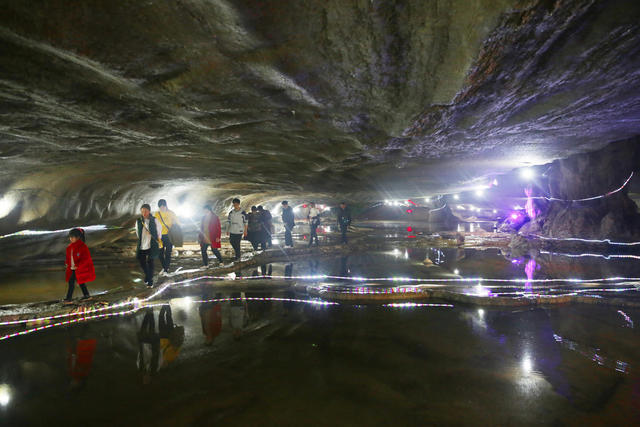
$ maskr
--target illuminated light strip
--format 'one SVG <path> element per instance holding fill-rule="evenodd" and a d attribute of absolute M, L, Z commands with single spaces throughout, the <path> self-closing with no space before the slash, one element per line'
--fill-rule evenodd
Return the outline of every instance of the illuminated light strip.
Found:
<path fill-rule="evenodd" d="M 591 239 L 571 238 L 573 237 L 565 238 L 561 238 L 547 237 L 535 234 L 530 234 L 526 236 L 534 237 L 545 240 L 562 241 L 576 241 L 588 243 L 606 243 L 612 245 L 629 246 L 633 246 L 640 245 L 640 242 L 615 242 L 608 239 L 599 240 L 597 239 Z"/>
<path fill-rule="evenodd" d="M 0 236 L 0 239 L 6 238 L 14 236 L 27 236 L 49 234 L 67 232 L 74 228 L 80 228 L 86 231 L 93 231 L 111 229 L 120 229 L 123 227 L 110 227 L 106 225 L 92 225 L 88 226 L 82 226 L 56 230 L 24 230 Z"/>
<path fill-rule="evenodd" d="M 426 307 L 438 307 L 451 308 L 455 307 L 451 304 L 424 303 L 415 303 L 408 302 L 404 303 L 394 303 L 384 304 L 383 307 L 400 308 Z"/>
<path fill-rule="evenodd" d="M 0 341 L 28 334 L 55 327 L 67 325 L 96 319 L 113 317 L 118 316 L 122 316 L 128 314 L 133 313 L 139 310 L 141 308 L 134 308 L 132 309 L 115 313 L 109 313 L 92 316 L 78 318 L 76 319 L 72 319 L 57 323 L 45 325 L 34 328 L 5 335 L 0 337 Z"/>
<path fill-rule="evenodd" d="M 443 283 L 461 283 L 478 282 L 501 283 L 590 283 L 617 282 L 640 282 L 640 277 L 617 277 L 594 279 L 528 279 L 524 278 L 514 279 L 461 278 L 441 279 L 427 279 L 402 277 L 380 278 L 349 277 L 343 276 L 318 275 L 304 276 L 291 276 L 264 275 L 260 276 L 239 277 L 217 276 L 204 276 L 192 278 L 177 282 L 169 282 L 158 288 L 156 292 L 142 299 L 135 299 L 108 306 L 92 309 L 81 312 L 73 312 L 44 317 L 0 322 L 0 326 L 8 326 L 32 322 L 44 322 L 61 318 L 79 316 L 106 311 L 147 302 L 163 293 L 171 287 L 202 280 L 218 280 L 227 281 L 268 279 L 308 280 L 329 279 L 355 281 L 385 281 L 422 283 L 426 282 Z M 406 293 L 412 288 L 404 288 Z"/>
<path fill-rule="evenodd" d="M 429 209 L 429 213 L 430 213 L 444 209 L 446 206 L 447 208 L 447 204 L 445 201 L 445 203 L 442 207 L 430 210 Z"/>
<path fill-rule="evenodd" d="M 129 310 L 113 313 L 109 313 L 91 316 L 86 316 L 57 323 L 45 325 L 5 335 L 0 337 L 0 341 L 21 336 L 56 327 L 78 323 L 93 320 L 121 316 L 134 313 L 142 309 L 166 305 L 166 303 L 159 303 L 150 305 L 140 305 Z M 304 303 L 314 305 L 326 306 L 333 305 L 341 305 L 335 302 L 316 300 L 309 300 L 269 297 L 236 297 L 234 298 L 223 298 L 207 300 L 191 301 L 193 303 L 223 302 L 238 301 L 276 301 Z"/>
<path fill-rule="evenodd" d="M 631 328 L 634 328 L 634 323 L 630 317 L 626 313 L 621 310 L 616 311 L 624 318 L 627 323 L 627 326 Z"/>
<path fill-rule="evenodd" d="M 573 202 L 591 201 L 604 198 L 614 194 L 622 190 L 629 182 L 632 179 L 634 172 L 631 172 L 630 176 L 627 179 L 620 187 L 616 189 L 605 194 L 600 195 L 587 198 L 579 199 L 570 199 L 572 200 L 555 198 L 551 197 L 541 196 L 532 197 L 532 199 L 543 199 L 549 201 Z"/>
<path fill-rule="evenodd" d="M 326 301 L 320 300 L 309 300 L 288 298 L 270 297 L 233 297 L 231 298 L 221 298 L 205 300 L 196 300 L 191 303 L 203 303 L 220 302 L 243 301 L 269 301 L 290 302 L 303 303 L 313 305 L 319 305 L 323 306 L 334 305 L 341 305 L 337 302 Z"/>
<path fill-rule="evenodd" d="M 574 258 L 587 257 L 598 257 L 603 258 L 609 260 L 613 258 L 634 259 L 640 259 L 640 255 L 616 254 L 606 255 L 591 253 L 572 254 L 566 253 L 561 253 L 545 251 L 540 251 L 541 254 L 547 254 L 557 256 L 562 256 Z"/>
<path fill-rule="evenodd" d="M 600 349 L 596 349 L 585 347 L 569 339 L 564 338 L 554 333 L 553 334 L 554 340 L 558 343 L 573 351 L 575 351 L 585 357 L 597 363 L 597 364 L 606 366 L 607 359 L 596 353 Z M 623 373 L 628 373 L 629 369 L 629 363 L 615 359 L 615 366 L 607 366 L 613 368 L 617 371 Z M 614 359 L 608 359 L 612 361 Z"/>

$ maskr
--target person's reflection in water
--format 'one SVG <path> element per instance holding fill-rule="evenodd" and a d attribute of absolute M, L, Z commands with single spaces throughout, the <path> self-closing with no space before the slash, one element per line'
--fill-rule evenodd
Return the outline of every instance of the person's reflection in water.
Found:
<path fill-rule="evenodd" d="M 261 266 L 262 276 L 265 276 L 265 278 L 270 278 L 272 274 L 272 264 L 267 264 L 269 265 L 263 265 Z"/>
<path fill-rule="evenodd" d="M 350 270 L 348 267 L 349 256 L 342 256 L 340 260 L 340 270 L 338 275 L 344 277 L 350 277 Z"/>
<path fill-rule="evenodd" d="M 319 265 L 319 261 L 317 260 L 312 259 L 310 260 L 309 261 L 309 271 L 310 275 L 316 275 Z"/>
<path fill-rule="evenodd" d="M 238 299 L 230 301 L 229 319 L 229 323 L 232 329 L 232 332 L 234 339 L 240 339 L 244 333 L 244 329 L 246 325 L 247 315 L 247 304 L 244 292 L 241 293 L 237 292 L 231 294 L 231 298 L 242 298 L 242 300 Z"/>
<path fill-rule="evenodd" d="M 205 345 L 211 346 L 216 338 L 220 334 L 222 327 L 222 308 L 220 303 L 214 302 L 210 302 L 206 303 L 202 303 L 199 307 L 199 312 L 203 333 L 205 337 Z M 221 294 L 216 294 L 215 299 L 221 299 Z"/>
<path fill-rule="evenodd" d="M 176 326 L 173 322 L 171 307 L 169 304 L 162 306 L 159 316 L 159 324 L 160 346 L 162 361 L 160 368 L 164 368 L 174 361 L 178 356 L 184 341 L 185 332 L 183 326 Z"/>
<path fill-rule="evenodd" d="M 91 368 L 97 342 L 96 339 L 80 339 L 72 338 L 68 346 L 68 366 L 71 379 L 70 387 L 72 391 L 76 391 L 82 389 L 86 384 Z"/>
<path fill-rule="evenodd" d="M 285 278 L 291 278 L 293 274 L 293 263 L 288 263 L 290 264 L 285 265 L 284 274 Z"/>
<path fill-rule="evenodd" d="M 160 336 L 155 330 L 155 323 L 153 309 L 149 308 L 145 313 L 138 335 L 139 351 L 137 359 L 137 363 L 138 369 L 143 373 L 143 384 L 150 384 L 152 377 L 156 374 L 159 369 L 160 363 Z"/>

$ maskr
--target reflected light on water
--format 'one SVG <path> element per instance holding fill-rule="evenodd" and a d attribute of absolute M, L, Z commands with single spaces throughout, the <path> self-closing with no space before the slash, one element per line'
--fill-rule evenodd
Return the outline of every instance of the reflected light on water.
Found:
<path fill-rule="evenodd" d="M 533 364 L 531 359 L 529 355 L 525 355 L 522 360 L 521 362 L 521 366 L 523 371 L 525 375 L 527 375 L 531 373 L 533 369 Z"/>
<path fill-rule="evenodd" d="M 10 403 L 11 399 L 11 389 L 9 385 L 7 384 L 0 384 L 0 406 L 5 407 Z"/>

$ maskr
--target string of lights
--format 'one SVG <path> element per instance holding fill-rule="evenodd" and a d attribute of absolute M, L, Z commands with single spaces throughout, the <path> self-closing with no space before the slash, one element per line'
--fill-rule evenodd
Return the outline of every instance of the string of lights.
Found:
<path fill-rule="evenodd" d="M 132 314 L 144 308 L 156 307 L 164 305 L 166 303 L 160 303 L 148 305 L 137 304 L 134 308 L 128 310 L 112 313 L 98 314 L 100 315 L 85 316 L 56 323 L 47 324 L 32 328 L 0 336 L 0 341 L 37 332 L 43 330 L 92 320 L 103 319 Z M 307 300 L 291 298 L 267 297 L 232 297 L 230 298 L 220 298 L 205 300 L 200 300 L 190 301 L 190 303 L 232 302 L 233 301 L 275 301 L 286 302 L 303 303 L 320 306 L 326 306 L 341 305 L 336 302 L 317 300 Z M 43 318 L 32 320 L 44 320 L 47 318 Z"/>
<path fill-rule="evenodd" d="M 418 303 L 406 302 L 404 303 L 395 303 L 383 304 L 383 307 L 400 308 L 404 308 L 425 307 L 435 307 L 452 308 L 455 306 L 451 304 L 424 303 Z"/>
<path fill-rule="evenodd" d="M 614 194 L 624 189 L 629 182 L 632 178 L 635 172 L 631 172 L 630 176 L 626 180 L 620 187 L 614 190 L 604 194 L 596 196 L 586 198 L 576 199 L 563 199 L 551 197 L 542 196 L 530 197 L 533 199 L 541 199 L 549 201 L 572 202 L 579 202 L 590 201 L 605 198 Z"/>
<path fill-rule="evenodd" d="M 49 230 L 23 230 L 16 232 L 0 236 L 0 239 L 2 239 L 14 236 L 29 236 L 49 234 L 61 233 L 70 231 L 73 228 L 65 228 L 67 229 Z M 94 231 L 110 229 L 119 229 L 123 227 L 121 227 L 102 225 L 91 225 L 87 226 L 76 227 L 82 229 L 86 231 Z"/>
<path fill-rule="evenodd" d="M 574 241 L 588 243 L 605 243 L 610 245 L 627 246 L 635 246 L 640 245 L 640 242 L 620 242 L 612 241 L 609 239 L 601 239 L 603 240 L 595 239 L 586 239 L 570 237 L 565 238 L 553 237 L 548 237 L 535 234 L 529 234 L 528 237 L 533 237 L 538 238 L 543 240 L 558 241 Z"/>
<path fill-rule="evenodd" d="M 507 279 L 497 279 L 476 277 L 472 278 L 421 278 L 399 277 L 382 277 L 372 278 L 328 275 L 284 276 L 272 275 L 261 275 L 259 276 L 240 277 L 218 276 L 202 276 L 188 279 L 177 282 L 170 282 L 165 284 L 149 296 L 141 299 L 136 298 L 107 306 L 89 309 L 85 311 L 64 313 L 45 317 L 6 321 L 0 322 L 0 326 L 11 326 L 25 323 L 44 322 L 68 317 L 83 316 L 130 306 L 140 305 L 157 297 L 171 287 L 203 280 L 218 280 L 223 281 L 246 280 L 273 279 L 298 280 L 327 280 L 325 279 L 364 282 L 385 282 L 426 283 L 430 286 L 436 286 L 443 283 L 510 283 L 514 284 L 535 283 L 568 283 L 572 284 L 591 283 L 640 282 L 640 277 L 617 277 L 586 279 L 571 278 L 567 279 L 529 279 L 525 278 Z M 362 287 L 362 292 L 354 291 L 352 293 L 395 293 L 400 292 L 404 293 L 417 292 L 419 288 L 404 287 L 387 289 L 378 291 Z"/>
<path fill-rule="evenodd" d="M 640 255 L 622 254 L 613 254 L 607 255 L 592 253 L 582 253 L 578 254 L 562 253 L 546 251 L 540 251 L 541 254 L 546 254 L 554 256 L 561 256 L 573 258 L 590 257 L 596 257 L 603 258 L 607 260 L 614 259 L 640 259 Z"/>

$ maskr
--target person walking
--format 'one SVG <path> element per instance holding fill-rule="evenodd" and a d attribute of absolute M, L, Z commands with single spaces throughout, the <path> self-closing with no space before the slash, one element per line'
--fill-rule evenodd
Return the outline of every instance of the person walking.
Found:
<path fill-rule="evenodd" d="M 263 234 L 262 249 L 271 248 L 272 246 L 272 235 L 273 229 L 272 216 L 269 210 L 265 209 L 261 205 L 257 208 L 260 215 L 263 230 Z"/>
<path fill-rule="evenodd" d="M 200 231 L 198 236 L 198 240 L 200 244 L 203 264 L 206 268 L 208 264 L 207 250 L 210 245 L 213 254 L 218 260 L 221 265 L 223 260 L 219 250 L 221 246 L 221 224 L 218 216 L 213 211 L 210 205 L 206 205 L 203 207 L 204 215 L 201 221 Z"/>
<path fill-rule="evenodd" d="M 235 260 L 241 260 L 241 242 L 242 238 L 247 236 L 247 220 L 246 213 L 241 210 L 239 198 L 234 198 L 232 202 L 233 208 L 228 216 L 228 229 L 227 234 L 229 237 L 230 241 L 235 253 Z"/>
<path fill-rule="evenodd" d="M 173 225 L 178 222 L 176 214 L 172 211 L 168 209 L 167 203 L 165 199 L 160 199 L 158 202 L 158 206 L 159 210 L 154 215 L 158 223 L 161 227 L 161 239 L 159 259 L 163 268 L 160 274 L 163 275 L 168 275 L 171 260 L 173 245 L 169 235 L 169 230 Z"/>
<path fill-rule="evenodd" d="M 136 254 L 145 277 L 144 281 L 148 288 L 153 288 L 154 260 L 159 256 L 160 228 L 157 224 L 155 218 L 151 213 L 150 205 L 145 203 L 141 207 L 141 215 L 136 222 L 136 233 L 138 238 Z"/>
<path fill-rule="evenodd" d="M 76 280 L 83 293 L 82 301 L 91 298 L 85 283 L 95 280 L 96 276 L 93 262 L 88 248 L 85 242 L 84 230 L 77 228 L 73 228 L 68 234 L 70 242 L 66 249 L 66 259 L 65 263 L 66 269 L 66 280 L 68 283 L 68 291 L 63 303 L 68 304 L 72 304 L 72 298 Z"/>
<path fill-rule="evenodd" d="M 282 208 L 282 212 L 281 216 L 285 229 L 285 246 L 293 247 L 292 232 L 295 225 L 295 216 L 292 208 L 288 205 L 288 201 L 281 201 Z"/>
<path fill-rule="evenodd" d="M 350 209 L 344 201 L 339 204 L 337 215 L 337 219 L 338 225 L 341 231 L 341 243 L 346 244 L 348 243 L 347 238 L 347 234 L 348 228 L 351 223 L 351 213 Z"/>
<path fill-rule="evenodd" d="M 248 215 L 248 233 L 247 238 L 251 244 L 254 251 L 258 249 L 258 247 L 263 241 L 263 230 L 262 225 L 261 216 L 256 207 L 257 206 L 252 206 L 251 211 Z"/>
<path fill-rule="evenodd" d="M 316 246 L 319 246 L 318 236 L 317 235 L 317 229 L 320 224 L 320 217 L 319 219 L 320 211 L 315 206 L 314 202 L 309 203 L 309 211 L 307 216 L 308 222 L 309 220 L 310 232 L 309 242 L 308 246 L 311 247 L 315 239 Z"/>

